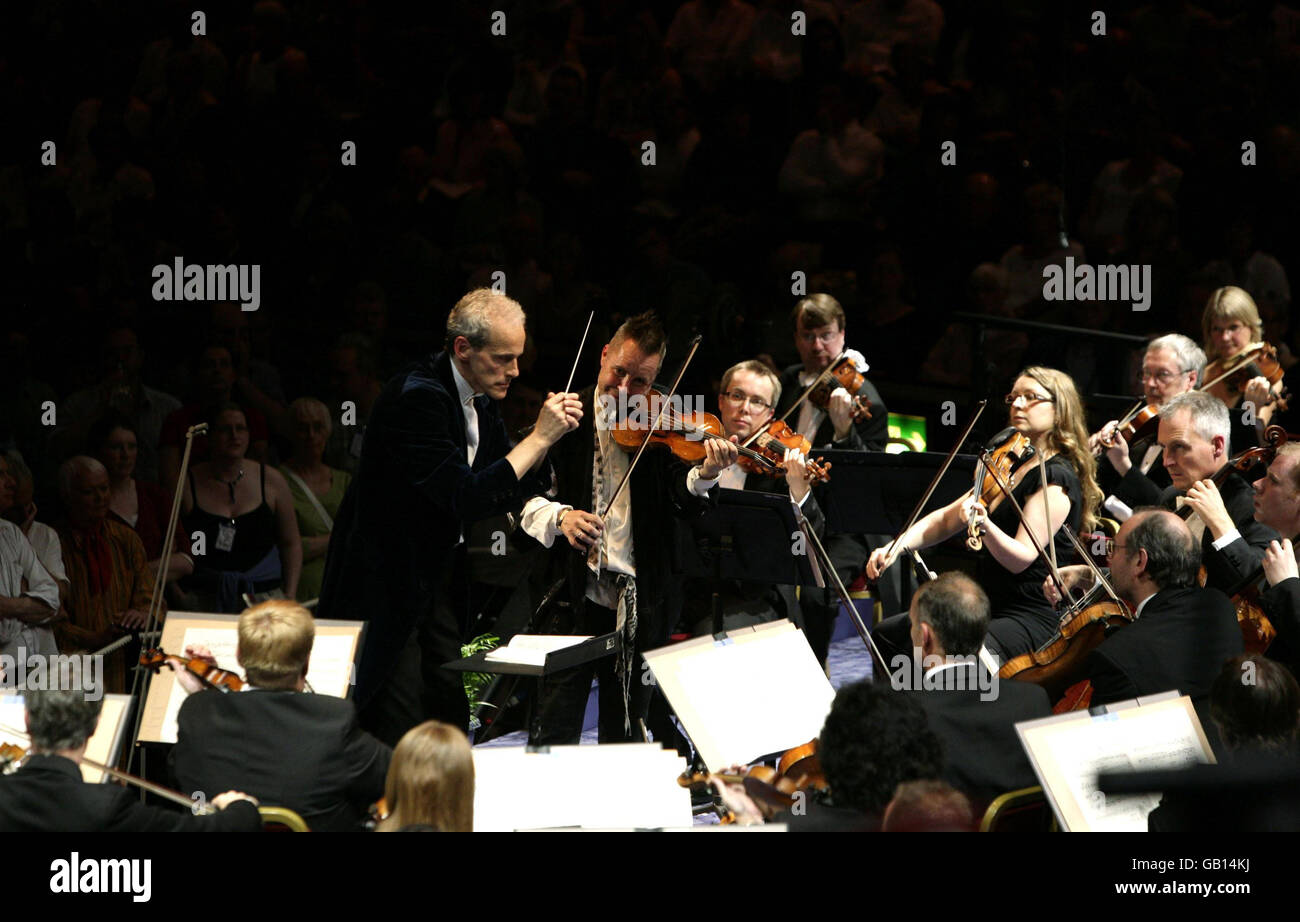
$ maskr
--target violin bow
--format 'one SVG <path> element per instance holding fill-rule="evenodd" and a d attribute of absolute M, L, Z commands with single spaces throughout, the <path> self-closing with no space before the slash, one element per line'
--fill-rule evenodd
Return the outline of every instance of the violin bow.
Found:
<path fill-rule="evenodd" d="M 1065 531 L 1077 553 L 1082 557 L 1085 563 L 1092 571 L 1099 587 L 1103 588 L 1112 599 L 1121 605 L 1125 605 L 1103 570 L 1092 560 L 1092 556 L 1082 544 L 1072 530 L 1067 527 Z M 1072 602 L 1066 607 L 1071 607 L 1076 603 Z M 1088 597 L 1086 592 L 1084 598 Z"/>
<path fill-rule="evenodd" d="M 194 436 L 207 433 L 208 423 L 199 423 L 188 428 L 169 520 L 163 544 L 164 553 L 161 558 L 159 572 L 156 579 L 145 633 L 155 633 L 159 631 L 161 619 L 161 609 L 182 501 L 182 493 L 191 457 Z M 132 681 L 131 696 L 141 705 L 136 708 L 127 762 L 127 771 L 132 767 L 144 711 L 143 704 L 147 691 L 148 677 L 141 674 L 148 670 L 137 670 Z M 142 690 L 140 686 L 143 682 L 146 687 Z"/>
<path fill-rule="evenodd" d="M 594 316 L 594 308 L 590 314 L 574 360 L 565 390 L 565 393 L 570 392 L 572 385 L 580 359 Z"/>
<path fill-rule="evenodd" d="M 216 809 L 205 803 L 196 808 L 197 801 L 175 791 L 83 756 L 80 762 L 119 781 L 137 786 L 145 792 L 152 793 L 164 799 L 189 808 L 197 813 L 213 813 Z M 30 734 L 0 723 L 0 731 L 18 737 L 31 743 Z M 30 744 L 27 755 L 31 754 Z"/>
<path fill-rule="evenodd" d="M 987 405 L 987 399 L 981 399 L 961 436 L 955 442 L 944 462 L 915 507 L 905 526 L 901 529 L 887 548 L 886 559 L 890 559 L 899 540 L 915 523 L 959 451 L 966 442 Z"/>
<path fill-rule="evenodd" d="M 601 519 L 605 517 L 620 495 L 651 439 L 652 434 L 657 430 L 686 371 L 702 340 L 702 336 L 697 334 L 692 341 L 688 353 L 679 370 L 675 380 L 666 397 L 662 400 L 654 421 L 648 430 L 645 437 L 629 465 L 617 488 L 601 514 Z"/>
<path fill-rule="evenodd" d="M 1261 341 L 1250 344 L 1240 352 L 1224 360 L 1225 364 L 1225 370 L 1212 380 L 1201 385 L 1196 390 L 1205 391 L 1222 380 L 1234 374 L 1249 364 L 1252 356 L 1264 348 L 1265 343 Z"/>
<path fill-rule="evenodd" d="M 817 388 L 830 373 L 847 354 L 849 350 L 846 348 L 827 365 L 786 411 L 778 420 L 783 422 L 806 400 L 813 390 Z"/>
<path fill-rule="evenodd" d="M 837 596 L 846 608 L 853 623 L 861 638 L 880 664 L 886 675 L 890 675 L 889 667 L 864 622 L 843 582 L 839 576 L 818 536 L 814 528 L 807 528 L 803 531 L 812 541 L 816 554 L 820 559 L 822 570 L 830 573 Z"/>
<path fill-rule="evenodd" d="M 1058 571 L 1029 525 L 1024 511 L 998 472 L 996 466 L 986 462 L 985 466 L 988 474 L 993 477 L 995 482 L 1015 510 L 1038 554 L 1047 566 L 1050 574 L 1063 598 L 1073 601 L 1073 597 L 1065 587 Z M 986 447 L 981 454 L 981 459 L 989 459 L 989 452 Z M 1044 482 L 1040 485 L 1042 489 L 1046 489 L 1048 484 Z M 1052 535 L 1048 534 L 1048 541 L 1052 542 Z"/>

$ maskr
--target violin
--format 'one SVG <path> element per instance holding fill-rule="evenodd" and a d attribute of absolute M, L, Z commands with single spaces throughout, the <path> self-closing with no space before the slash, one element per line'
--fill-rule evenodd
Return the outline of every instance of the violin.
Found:
<path fill-rule="evenodd" d="M 167 663 L 175 663 L 196 676 L 210 687 L 226 692 L 241 691 L 245 683 L 240 677 L 233 673 L 222 669 L 205 660 L 168 654 L 159 648 L 141 651 L 139 665 L 156 673 Z"/>
<path fill-rule="evenodd" d="M 1160 408 L 1157 404 L 1150 403 L 1145 405 L 1139 404 L 1135 411 L 1129 413 L 1121 420 L 1110 437 L 1101 440 L 1103 446 L 1112 447 L 1115 443 L 1117 436 L 1122 438 L 1128 444 L 1152 434 L 1159 422 Z"/>
<path fill-rule="evenodd" d="M 1285 371 L 1278 357 L 1276 347 L 1266 342 L 1255 342 L 1232 356 L 1214 361 L 1207 365 L 1202 379 L 1206 381 L 1198 390 L 1208 392 L 1229 404 L 1231 395 L 1242 392 L 1251 379 L 1262 376 L 1273 386 L 1283 379 Z M 1270 403 L 1280 410 L 1288 409 L 1289 395 L 1285 393 L 1273 396 Z"/>
<path fill-rule="evenodd" d="M 990 449 L 976 465 L 973 493 L 990 515 L 1006 493 L 1014 489 L 1027 469 L 1026 462 L 1032 459 L 1036 452 L 1029 437 L 1013 428 L 1007 428 L 987 444 Z M 973 515 L 968 522 L 967 546 L 974 551 L 982 550 L 983 527 L 977 525 Z M 1005 492 L 999 485 L 999 481 L 1005 485 Z"/>
<path fill-rule="evenodd" d="M 1042 686 L 1053 700 L 1064 693 L 1086 658 L 1113 630 L 1133 622 L 1136 618 L 1127 604 L 1107 596 L 1106 587 L 1099 582 L 1061 614 L 1055 634 L 1036 650 L 1009 659 L 999 670 L 999 678 L 1030 682 Z"/>
<path fill-rule="evenodd" d="M 851 419 L 856 423 L 871 418 L 871 400 L 858 394 L 866 380 L 850 355 L 844 354 L 821 373 L 807 395 L 810 402 L 824 410 L 828 407 L 832 393 L 839 387 L 843 387 L 852 397 Z"/>
<path fill-rule="evenodd" d="M 800 799 L 800 795 L 827 793 L 829 789 L 819 761 L 817 740 L 789 749 L 778 759 L 776 766 L 761 764 L 751 766 L 742 773 L 713 773 L 726 783 L 742 785 L 748 796 L 761 806 L 775 812 L 791 809 Z M 707 784 L 709 780 L 709 773 L 696 772 L 680 775 L 677 782 L 684 787 Z"/>
<path fill-rule="evenodd" d="M 7 742 L 0 742 L 0 775 L 13 774 L 21 765 L 22 761 L 26 758 L 27 752 L 23 747 Z"/>
<path fill-rule="evenodd" d="M 652 431 L 650 426 L 626 420 L 610 430 L 612 439 L 627 452 L 637 452 L 648 439 L 648 447 L 660 446 L 668 449 L 677 458 L 693 465 L 705 460 L 705 440 L 712 439 L 729 442 L 719 417 L 703 411 L 684 413 L 665 410 L 657 426 Z M 780 476 L 785 474 L 783 460 L 786 447 L 799 448 L 806 453 L 812 447 L 807 440 L 782 422 L 775 421 L 754 440 L 755 447 L 738 446 L 743 468 L 752 473 Z M 809 482 L 823 482 L 829 479 L 829 465 L 822 465 L 810 459 L 806 462 Z"/>

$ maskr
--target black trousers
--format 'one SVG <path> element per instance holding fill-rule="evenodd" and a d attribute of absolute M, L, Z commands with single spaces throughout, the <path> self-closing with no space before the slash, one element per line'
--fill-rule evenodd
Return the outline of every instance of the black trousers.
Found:
<path fill-rule="evenodd" d="M 460 659 L 465 628 L 468 620 L 463 543 L 446 563 L 440 576 L 432 610 L 418 621 L 385 684 L 360 714 L 361 727 L 393 747 L 409 729 L 427 720 L 439 720 L 468 732 L 469 707 L 464 688 L 463 674 L 443 668 L 441 664 Z"/>
<path fill-rule="evenodd" d="M 650 681 L 651 677 L 639 655 L 634 656 L 629 686 L 628 729 L 624 727 L 625 713 L 621 679 L 616 673 L 617 657 L 610 655 L 540 679 L 530 727 L 529 744 L 534 746 L 576 744 L 580 742 L 587 702 L 593 677 L 598 681 L 598 730 L 600 743 L 642 741 L 639 722 L 647 717 L 654 686 Z M 616 611 L 584 600 L 579 610 L 561 619 L 559 632 L 597 636 L 615 630 Z"/>

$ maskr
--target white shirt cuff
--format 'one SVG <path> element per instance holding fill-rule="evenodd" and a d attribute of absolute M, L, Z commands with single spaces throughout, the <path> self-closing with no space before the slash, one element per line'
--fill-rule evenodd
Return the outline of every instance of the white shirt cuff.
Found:
<path fill-rule="evenodd" d="M 529 499 L 523 506 L 520 516 L 520 527 L 545 547 L 551 547 L 556 537 L 562 533 L 557 523 L 560 514 L 574 507 L 545 499 L 539 495 Z"/>
<path fill-rule="evenodd" d="M 706 479 L 701 476 L 699 467 L 695 466 L 688 471 L 687 478 L 687 489 L 694 494 L 698 496 L 703 497 L 707 495 L 710 489 L 717 485 L 719 478 Z"/>
<path fill-rule="evenodd" d="M 1237 528 L 1233 528 L 1212 543 L 1212 548 L 1219 551 L 1242 536 Z"/>

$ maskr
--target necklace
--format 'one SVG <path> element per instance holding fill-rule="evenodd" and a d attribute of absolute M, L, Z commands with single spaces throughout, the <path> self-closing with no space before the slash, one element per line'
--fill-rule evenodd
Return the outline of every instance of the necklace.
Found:
<path fill-rule="evenodd" d="M 224 484 L 228 487 L 230 495 L 230 501 L 233 509 L 236 502 L 235 490 L 236 484 L 240 482 L 245 474 L 244 469 L 241 467 L 233 480 L 228 481 L 222 480 L 214 474 L 214 478 L 219 482 Z"/>

